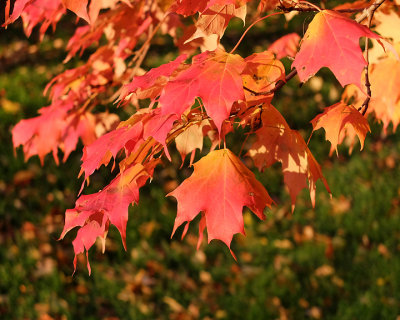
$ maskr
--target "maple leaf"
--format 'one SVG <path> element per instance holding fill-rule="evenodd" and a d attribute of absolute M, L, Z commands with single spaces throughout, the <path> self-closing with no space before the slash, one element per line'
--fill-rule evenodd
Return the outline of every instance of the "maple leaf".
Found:
<path fill-rule="evenodd" d="M 306 81 L 318 71 L 321 67 L 328 67 L 333 73 L 343 87 L 347 84 L 354 83 L 361 89 L 361 75 L 364 67 L 367 63 L 364 58 L 359 43 L 359 37 L 366 37 L 379 40 L 380 36 L 370 31 L 367 27 L 363 26 L 341 14 L 330 10 L 321 10 L 314 18 L 310 24 L 302 41 L 300 50 L 297 54 L 291 68 L 296 68 L 300 79 L 302 82 Z"/>
<path fill-rule="evenodd" d="M 330 194 L 330 190 L 319 166 L 301 135 L 296 131 L 291 129 L 282 116 L 272 105 L 264 104 L 261 117 L 262 123 L 262 127 L 256 131 L 257 140 L 248 151 L 248 155 L 252 158 L 257 168 L 261 171 L 266 167 L 268 167 L 278 161 L 282 164 L 282 169 L 285 183 L 288 187 L 292 202 L 292 211 L 294 208 L 297 196 L 300 191 L 308 186 L 312 203 L 315 207 L 315 193 L 317 180 L 321 179 Z"/>
<path fill-rule="evenodd" d="M 400 17 L 396 11 L 390 11 L 389 13 L 385 13 L 380 11 L 374 13 L 374 20 L 378 22 L 375 28 L 375 30 L 385 38 L 391 38 L 394 44 L 395 43 L 400 41 L 399 27 L 400 29 Z"/>
<path fill-rule="evenodd" d="M 331 153 L 334 149 L 338 155 L 337 145 L 342 141 L 346 135 L 352 137 L 357 135 L 360 141 L 361 146 L 360 151 L 363 148 L 366 135 L 370 130 L 367 120 L 362 115 L 354 106 L 348 105 L 343 102 L 339 102 L 325 109 L 323 113 L 315 117 L 311 122 L 313 126 L 313 132 L 321 128 L 324 128 L 326 135 L 326 139 L 331 142 Z"/>
<path fill-rule="evenodd" d="M 144 127 L 144 131 L 143 135 L 145 140 L 149 137 L 153 137 L 157 141 L 163 145 L 165 154 L 171 162 L 171 158 L 168 150 L 167 145 L 166 139 L 173 126 L 174 122 L 179 118 L 174 114 L 163 114 L 159 108 L 153 111 L 151 116 Z"/>
<path fill-rule="evenodd" d="M 193 57 L 192 65 L 187 69 L 182 72 L 165 86 L 159 100 L 163 114 L 174 114 L 181 116 L 194 102 L 195 97 L 200 97 L 208 114 L 212 119 L 219 131 L 221 128 L 222 122 L 229 117 L 232 105 L 235 101 L 244 99 L 241 75 L 240 74 L 245 66 L 244 60 L 238 55 L 231 54 L 218 50 L 214 52 L 208 51 Z"/>
<path fill-rule="evenodd" d="M 88 4 L 89 0 L 61 0 L 65 7 L 75 13 L 79 17 L 92 24 L 95 22 L 98 16 L 101 9 L 110 8 L 114 7 L 116 3 L 120 1 L 120 0 L 112 0 L 90 1 L 89 7 L 88 9 Z M 129 6 L 131 6 L 129 0 L 121 0 L 121 1 L 125 3 Z"/>
<path fill-rule="evenodd" d="M 167 147 L 166 138 L 177 118 L 175 115 L 161 115 L 160 109 L 150 111 L 146 110 L 140 110 L 143 112 L 138 112 L 129 119 L 123 122 L 115 129 L 100 137 L 93 143 L 85 147 L 83 151 L 81 170 L 80 175 L 85 172 L 85 182 L 89 176 L 102 165 L 106 165 L 110 162 L 111 158 L 116 158 L 118 153 L 123 149 L 126 156 L 133 152 L 147 139 L 151 137 L 164 146 L 165 152 L 168 159 L 171 159 Z"/>
<path fill-rule="evenodd" d="M 228 149 L 214 150 L 194 164 L 194 173 L 188 178 L 176 189 L 168 195 L 176 198 L 178 202 L 178 210 L 172 234 L 173 235 L 178 227 L 185 222 L 191 222 L 202 210 L 203 214 L 200 224 L 200 242 L 202 238 L 202 230 L 207 226 L 208 242 L 214 239 L 218 239 L 224 242 L 229 248 L 233 235 L 237 233 L 244 233 L 244 226 L 242 212 L 244 206 L 248 207 L 261 219 L 265 218 L 263 210 L 273 202 L 265 189 L 250 170 Z"/>
<path fill-rule="evenodd" d="M 128 219 L 128 208 L 131 203 L 138 203 L 139 199 L 139 189 L 153 173 L 154 168 L 157 162 L 152 162 L 145 167 L 140 164 L 136 164 L 119 175 L 106 187 L 102 190 L 94 194 L 86 195 L 82 195 L 76 202 L 74 209 L 68 209 L 66 212 L 64 228 L 59 239 L 63 239 L 68 232 L 76 227 L 80 227 L 73 243 L 75 256 L 74 261 L 74 273 L 76 269 L 77 255 L 86 251 L 87 261 L 87 267 L 90 275 L 91 271 L 88 255 L 88 251 L 93 245 L 98 237 L 102 240 L 103 246 L 103 253 L 105 248 L 105 241 L 108 231 L 110 223 L 116 226 L 121 235 L 123 245 L 126 251 L 126 226 Z"/>

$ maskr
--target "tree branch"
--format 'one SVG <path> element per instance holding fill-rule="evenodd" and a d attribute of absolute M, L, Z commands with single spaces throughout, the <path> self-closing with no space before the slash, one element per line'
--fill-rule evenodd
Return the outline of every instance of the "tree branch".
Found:
<path fill-rule="evenodd" d="M 281 80 L 277 81 L 274 88 L 268 91 L 260 92 L 256 92 L 247 87 L 243 86 L 243 88 L 254 95 L 254 96 L 267 95 L 271 94 L 279 90 L 291 79 L 297 74 L 297 70 L 295 69 L 293 69 L 290 73 L 286 75 L 285 80 Z"/>
<path fill-rule="evenodd" d="M 382 5 L 385 0 L 377 0 L 367 8 L 363 9 L 340 9 L 334 11 L 341 12 L 359 12 L 362 10 L 364 10 L 362 14 L 355 20 L 358 23 L 362 22 L 366 17 L 369 17 L 369 21 L 368 26 L 370 29 L 373 16 L 375 11 Z M 243 86 L 244 90 L 246 90 L 255 96 L 266 95 L 272 94 L 279 90 L 291 79 L 297 74 L 297 70 L 293 69 L 287 76 L 286 74 L 285 80 L 279 80 L 276 84 L 274 88 L 269 91 L 261 92 L 256 92 L 247 87 Z M 289 7 L 285 6 L 282 0 L 280 0 L 280 4 L 277 8 L 283 11 L 283 12 L 298 11 L 306 12 L 317 11 L 317 9 L 311 6 L 306 3 L 299 3 L 294 6 Z M 368 74 L 368 67 L 369 63 L 368 54 L 368 39 L 366 42 L 366 54 L 367 66 L 365 67 L 366 73 L 365 85 L 367 89 L 368 96 L 361 107 L 360 106 L 359 111 L 364 108 L 362 114 L 364 115 L 366 113 L 371 95 L 370 84 Z"/>
<path fill-rule="evenodd" d="M 365 48 L 365 56 L 367 64 L 364 68 L 365 72 L 365 85 L 367 92 L 367 97 L 364 101 L 360 108 L 357 110 L 360 111 L 362 110 L 362 115 L 365 115 L 368 109 L 370 100 L 371 100 L 371 85 L 369 79 L 369 44 L 368 39 L 366 39 Z M 364 17 L 368 17 L 368 28 L 371 28 L 373 16 L 375 12 L 379 7 L 386 0 L 376 0 L 369 8 L 365 10 L 361 16 L 356 19 L 357 22 L 360 22 L 366 18 Z"/>
<path fill-rule="evenodd" d="M 314 12 L 319 11 L 319 10 L 307 3 L 302 2 L 287 6 L 282 0 L 280 0 L 280 5 L 276 7 L 286 13 L 294 11 L 301 12 Z M 347 9 L 339 9 L 335 10 L 336 12 L 345 13 L 354 13 L 361 12 L 366 9 L 364 8 L 351 8 Z"/>

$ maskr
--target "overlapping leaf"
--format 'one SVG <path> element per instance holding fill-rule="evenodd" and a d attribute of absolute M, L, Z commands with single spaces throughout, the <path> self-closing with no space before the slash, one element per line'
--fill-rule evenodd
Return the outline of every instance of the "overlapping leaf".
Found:
<path fill-rule="evenodd" d="M 371 86 L 371 99 L 369 103 L 369 107 L 367 113 L 374 113 L 376 118 L 383 123 L 383 128 L 385 132 L 391 122 L 395 130 L 400 122 L 400 62 L 394 54 L 388 53 L 371 65 L 369 78 Z M 357 108 L 361 107 L 362 104 L 366 98 L 367 95 L 353 85 L 350 85 L 345 88 L 342 99 L 347 102 L 351 101 L 352 104 Z M 400 52 L 400 44 L 395 45 L 397 52 Z"/>
<path fill-rule="evenodd" d="M 137 149 L 150 137 L 154 138 L 158 142 L 163 145 L 167 157 L 170 159 L 166 142 L 166 138 L 177 118 L 175 115 L 161 115 L 160 109 L 154 110 L 141 110 L 144 112 L 138 112 L 126 121 L 121 123 L 115 130 L 111 131 L 99 138 L 93 143 L 85 147 L 82 158 L 81 173 L 85 172 L 85 180 L 97 169 L 102 165 L 106 165 L 110 162 L 111 158 L 115 158 L 120 151 L 124 150 L 126 156 L 128 156 Z"/>
<path fill-rule="evenodd" d="M 192 166 L 196 149 L 202 150 L 203 146 L 203 137 L 204 139 L 203 129 L 204 123 L 195 124 L 186 129 L 179 135 L 175 139 L 176 147 L 180 154 L 182 159 L 182 165 L 187 154 L 191 153 L 190 164 Z"/>

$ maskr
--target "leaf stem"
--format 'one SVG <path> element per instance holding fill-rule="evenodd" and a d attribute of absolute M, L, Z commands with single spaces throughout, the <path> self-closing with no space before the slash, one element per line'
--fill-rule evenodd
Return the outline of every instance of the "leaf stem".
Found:
<path fill-rule="evenodd" d="M 260 18 L 254 21 L 245 31 L 242 35 L 241 37 L 235 46 L 229 53 L 232 54 L 237 48 L 240 44 L 244 37 L 247 33 L 253 26 L 259 22 L 272 16 L 279 15 L 279 14 L 283 14 L 283 12 L 277 12 L 270 14 L 266 16 Z"/>

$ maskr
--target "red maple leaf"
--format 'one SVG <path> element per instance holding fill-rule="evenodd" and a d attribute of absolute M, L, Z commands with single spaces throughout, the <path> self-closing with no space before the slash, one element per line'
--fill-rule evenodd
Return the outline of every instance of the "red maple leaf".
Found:
<path fill-rule="evenodd" d="M 191 66 L 182 72 L 165 86 L 159 100 L 163 114 L 176 114 L 179 116 L 193 104 L 196 97 L 200 97 L 208 114 L 212 119 L 219 131 L 221 128 L 222 122 L 229 117 L 232 106 L 235 101 L 244 99 L 242 80 L 240 75 L 245 66 L 244 60 L 238 55 L 231 54 L 218 50 L 214 52 L 207 51 L 194 57 Z"/>
<path fill-rule="evenodd" d="M 297 70 L 299 77 L 302 82 L 306 81 L 318 71 L 321 67 L 328 67 L 334 74 L 342 86 L 353 83 L 361 88 L 361 75 L 364 67 L 367 63 L 364 58 L 359 43 L 359 37 L 366 37 L 381 40 L 380 36 L 372 32 L 366 27 L 358 23 L 339 13 L 329 10 L 321 10 L 314 18 L 310 24 L 302 41 L 300 51 L 298 52 L 292 65 Z"/>
<path fill-rule="evenodd" d="M 110 223 L 116 226 L 121 235 L 122 241 L 126 250 L 126 226 L 128 219 L 128 208 L 131 203 L 138 203 L 139 199 L 139 188 L 144 185 L 147 180 L 153 173 L 154 167 L 159 162 L 155 161 L 152 163 L 148 163 L 145 167 L 139 164 L 134 165 L 120 174 L 104 189 L 94 194 L 86 195 L 81 196 L 76 202 L 74 209 L 70 209 L 66 211 L 65 224 L 60 239 L 63 239 L 66 234 L 75 227 L 80 227 L 73 243 L 75 256 L 74 261 L 74 269 L 76 271 L 77 255 L 86 251 L 87 261 L 87 267 L 90 275 L 91 270 L 88 257 L 88 251 L 93 245 L 99 236 L 103 243 L 103 252 L 105 247 L 105 241 L 108 231 Z"/>

